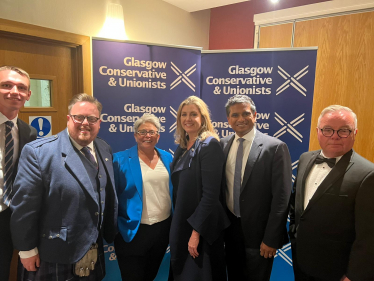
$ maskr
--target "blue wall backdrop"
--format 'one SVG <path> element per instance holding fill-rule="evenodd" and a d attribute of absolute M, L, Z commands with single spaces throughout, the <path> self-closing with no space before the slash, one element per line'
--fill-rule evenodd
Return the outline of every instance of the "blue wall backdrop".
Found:
<path fill-rule="evenodd" d="M 164 46 L 143 43 L 111 41 L 100 39 L 93 39 L 92 45 L 93 55 L 93 94 L 103 105 L 101 129 L 99 135 L 110 144 L 114 153 L 135 146 L 133 123 L 144 113 L 153 113 L 160 118 L 162 126 L 158 147 L 172 153 L 176 147 L 173 136 L 176 126 L 176 115 L 179 105 L 187 96 L 194 95 L 201 97 L 209 106 L 215 127 L 221 138 L 233 132 L 227 122 L 224 105 L 229 97 L 235 94 L 249 95 L 256 104 L 258 113 L 256 127 L 260 131 L 281 139 L 289 145 L 295 173 L 300 153 L 308 151 L 317 50 L 308 48 L 298 49 L 227 51 L 203 51 L 199 48 Z M 271 280 L 293 280 L 291 250 L 289 245 L 285 245 L 281 250 L 277 251 Z M 112 281 L 121 280 L 113 245 L 105 244 L 107 276 L 104 280 Z M 156 281 L 167 281 L 170 255 L 167 250 Z"/>

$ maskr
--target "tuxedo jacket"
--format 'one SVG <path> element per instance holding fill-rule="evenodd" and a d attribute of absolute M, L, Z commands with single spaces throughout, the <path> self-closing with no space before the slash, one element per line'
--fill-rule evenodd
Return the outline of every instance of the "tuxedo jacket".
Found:
<path fill-rule="evenodd" d="M 263 242 L 268 246 L 275 248 L 281 248 L 288 240 L 286 226 L 288 211 L 288 204 L 292 186 L 292 173 L 291 160 L 288 148 L 286 144 L 278 139 L 264 134 L 256 130 L 255 135 L 249 155 L 245 164 L 245 170 L 241 186 L 240 201 L 240 205 L 241 223 L 245 240 L 246 247 L 251 248 L 260 248 L 261 242 Z M 221 144 L 223 148 L 226 160 L 235 136 L 234 134 L 221 139 Z M 226 195 L 226 179 L 224 179 L 222 194 Z M 226 205 L 226 199 L 224 198 L 224 202 Z"/>
<path fill-rule="evenodd" d="M 103 169 L 99 169 L 97 178 L 106 177 L 105 197 L 101 197 L 102 202 L 98 201 L 97 192 L 103 193 L 94 189 L 95 179 L 90 178 L 78 150 L 72 145 L 66 129 L 57 135 L 48 138 L 40 139 L 25 145 L 21 154 L 18 171 L 13 188 L 15 193 L 10 206 L 12 210 L 11 225 L 12 238 L 15 248 L 21 251 L 27 251 L 37 247 L 40 255 L 41 260 L 54 263 L 71 264 L 82 258 L 92 244 L 96 242 L 100 226 L 104 238 L 109 242 L 113 241 L 116 230 L 117 210 L 117 198 L 115 192 L 111 148 L 107 143 L 97 137 L 94 143 L 97 159 L 102 163 Z M 102 215 L 100 205 L 106 203 Z"/>
<path fill-rule="evenodd" d="M 351 281 L 374 281 L 374 265 L 373 261 L 374 253 L 374 164 L 359 155 L 352 150 L 346 153 L 335 166 L 320 185 L 304 211 L 305 182 L 314 164 L 316 157 L 320 154 L 320 150 L 302 154 L 299 161 L 298 172 L 290 202 L 290 236 L 292 240 L 296 239 L 296 250 L 299 267 L 306 273 L 310 275 L 330 280 L 339 280 L 345 274 Z"/>
<path fill-rule="evenodd" d="M 126 243 L 132 241 L 138 230 L 141 220 L 143 208 L 143 185 L 141 168 L 138 153 L 137 144 L 131 148 L 114 154 L 114 172 L 117 195 L 118 195 L 119 208 L 118 219 L 118 229 Z M 161 149 L 155 148 L 160 155 L 160 159 L 163 163 L 170 176 L 170 164 L 173 158 L 171 154 Z M 170 197 L 173 193 L 173 188 L 170 178 L 169 180 L 169 187 Z"/>

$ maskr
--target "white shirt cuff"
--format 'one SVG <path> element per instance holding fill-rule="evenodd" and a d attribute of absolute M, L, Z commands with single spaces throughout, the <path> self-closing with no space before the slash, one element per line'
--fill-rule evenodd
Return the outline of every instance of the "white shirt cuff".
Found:
<path fill-rule="evenodd" d="M 25 258 L 29 258 L 37 255 L 38 253 L 38 249 L 36 246 L 34 249 L 27 251 L 19 251 L 19 254 L 20 258 L 25 259 Z"/>

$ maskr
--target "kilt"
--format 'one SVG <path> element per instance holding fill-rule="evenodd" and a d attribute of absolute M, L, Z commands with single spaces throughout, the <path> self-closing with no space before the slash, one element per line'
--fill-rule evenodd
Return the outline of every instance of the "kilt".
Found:
<path fill-rule="evenodd" d="M 98 281 L 102 280 L 105 276 L 105 259 L 102 239 L 99 239 L 98 244 L 99 244 L 98 251 L 98 259 L 94 271 L 91 271 L 89 277 L 79 277 L 74 274 L 74 264 L 62 264 L 52 263 L 45 261 L 41 260 L 39 268 L 35 272 L 27 271 L 19 260 L 18 267 L 18 281 Z"/>

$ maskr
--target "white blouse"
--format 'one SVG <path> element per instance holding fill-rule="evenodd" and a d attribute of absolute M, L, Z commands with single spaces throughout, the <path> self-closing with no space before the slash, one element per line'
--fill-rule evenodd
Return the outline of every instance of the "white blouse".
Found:
<path fill-rule="evenodd" d="M 139 157 L 142 175 L 143 183 L 143 209 L 142 213 L 141 222 L 143 224 L 151 225 L 162 221 L 166 219 L 170 216 L 171 212 L 171 198 L 169 188 L 169 174 L 160 158 L 155 168 L 156 169 L 152 169 Z"/>

